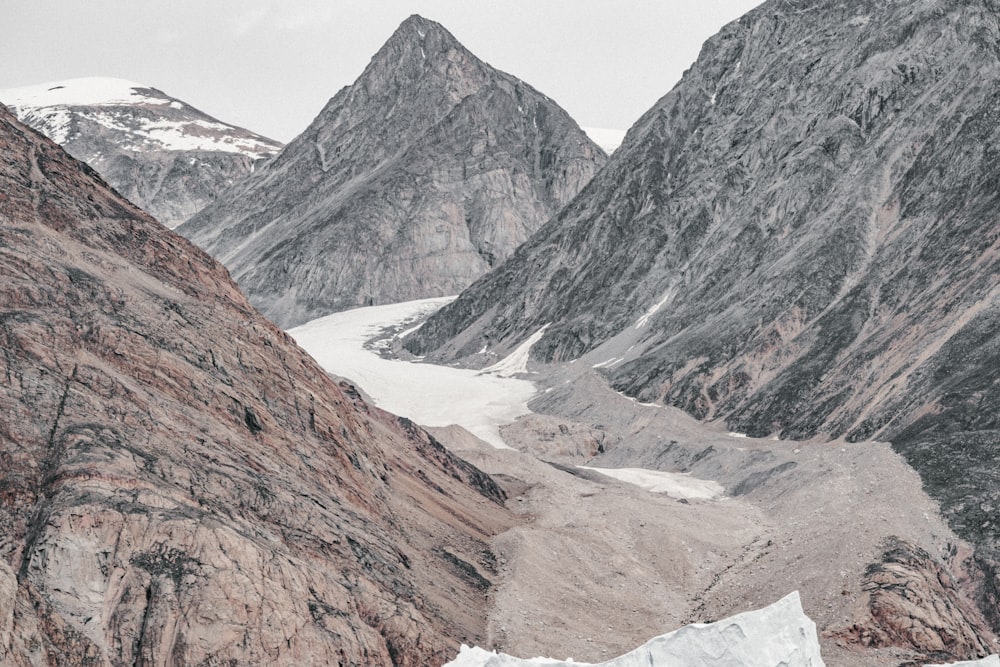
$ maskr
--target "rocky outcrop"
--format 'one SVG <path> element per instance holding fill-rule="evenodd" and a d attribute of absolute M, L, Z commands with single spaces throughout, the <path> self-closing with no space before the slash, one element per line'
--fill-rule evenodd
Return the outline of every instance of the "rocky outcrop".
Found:
<path fill-rule="evenodd" d="M 446 452 L 437 441 L 412 424 L 367 405 L 350 385 L 336 385 L 288 336 L 253 310 L 219 263 L 115 194 L 93 171 L 0 109 L 0 415 L 0 663 L 7 665 L 273 664 L 410 665 L 442 664 L 465 641 L 483 640 L 485 592 L 495 575 L 488 538 L 510 524 L 500 489 L 483 473 Z"/>
<path fill-rule="evenodd" d="M 960 534 L 982 545 L 1000 541 L 1000 523 L 993 520 L 998 484 L 996 456 L 1000 442 L 1000 333 L 995 324 L 1000 311 L 997 193 L 997 92 L 1000 81 L 1000 33 L 993 5 L 982 0 L 899 3 L 781 0 L 766 3 L 712 37 L 681 82 L 642 117 L 588 188 L 496 270 L 470 288 L 407 340 L 411 352 L 487 364 L 549 325 L 531 351 L 537 361 L 569 360 L 603 346 L 600 361 L 613 387 L 641 400 L 675 405 L 700 418 L 724 420 L 732 431 L 797 439 L 819 436 L 890 440 L 922 474 Z"/>
<path fill-rule="evenodd" d="M 933 558 L 924 550 L 902 540 L 892 539 L 887 544 L 882 560 L 867 567 L 861 588 L 869 594 L 863 617 L 846 629 L 836 635 L 860 647 L 900 647 L 916 651 L 928 660 L 948 660 L 956 656 L 985 656 L 991 653 L 990 631 L 973 601 L 966 596 L 970 582 L 957 582 L 950 572 L 963 570 L 957 551 L 951 554 L 953 562 L 949 567 Z M 962 554 L 966 559 L 972 554 Z"/>
<path fill-rule="evenodd" d="M 169 227 L 175 227 L 215 200 L 218 194 L 249 174 L 256 164 L 280 150 L 282 144 L 244 129 L 224 123 L 154 88 L 119 79 L 84 78 L 0 91 L 0 102 L 6 103 L 22 121 L 59 143 L 73 156 L 87 163 L 120 193 Z"/>
<path fill-rule="evenodd" d="M 177 230 L 221 260 L 258 308 L 286 328 L 341 309 L 455 294 L 501 261 L 584 186 L 605 160 L 605 155 L 555 103 L 526 84 L 481 62 L 440 25 L 415 15 L 404 22 L 373 59 L 357 81 L 334 96 L 312 124 L 276 158 Z"/>

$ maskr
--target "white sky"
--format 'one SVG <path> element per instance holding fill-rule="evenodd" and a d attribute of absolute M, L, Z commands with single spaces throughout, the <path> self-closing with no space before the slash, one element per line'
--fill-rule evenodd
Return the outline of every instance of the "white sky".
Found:
<path fill-rule="evenodd" d="M 442 24 L 481 59 L 528 82 L 563 106 L 581 126 L 626 129 L 673 86 L 696 57 L 702 42 L 724 25 L 759 4 L 758 0 L 341 0 L 0 0 L 0 89 L 84 76 L 120 77 L 156 87 L 222 120 L 286 142 L 302 131 L 338 89 L 353 82 L 377 50 L 408 15 L 416 13 Z"/>

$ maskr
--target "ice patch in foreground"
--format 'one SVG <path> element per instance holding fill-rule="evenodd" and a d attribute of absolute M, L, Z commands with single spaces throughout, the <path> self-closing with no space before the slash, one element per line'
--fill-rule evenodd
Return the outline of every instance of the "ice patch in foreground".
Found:
<path fill-rule="evenodd" d="M 798 592 L 794 592 L 777 602 L 760 610 L 740 614 L 711 624 L 693 624 L 653 639 L 637 649 L 610 661 L 597 663 L 599 667 L 823 667 L 815 623 L 804 614 Z M 539 658 L 527 660 L 463 645 L 457 658 L 443 667 L 535 667 L 541 665 L 583 666 L 592 664 Z"/>
<path fill-rule="evenodd" d="M 996 655 L 993 655 L 977 660 L 943 664 L 926 664 L 925 667 L 1000 667 L 1000 656 Z"/>

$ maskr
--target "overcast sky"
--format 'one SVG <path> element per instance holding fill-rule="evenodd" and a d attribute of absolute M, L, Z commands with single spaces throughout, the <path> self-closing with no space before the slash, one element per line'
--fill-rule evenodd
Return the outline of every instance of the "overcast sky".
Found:
<path fill-rule="evenodd" d="M 351 83 L 403 19 L 415 13 L 440 22 L 479 58 L 528 82 L 563 106 L 581 126 L 626 129 L 674 85 L 695 58 L 704 39 L 761 2 L 754 0 L 397 0 L 0 0 L 0 89 L 84 76 L 120 77 L 155 87 L 216 117 L 285 142 L 301 132 L 340 88 Z"/>

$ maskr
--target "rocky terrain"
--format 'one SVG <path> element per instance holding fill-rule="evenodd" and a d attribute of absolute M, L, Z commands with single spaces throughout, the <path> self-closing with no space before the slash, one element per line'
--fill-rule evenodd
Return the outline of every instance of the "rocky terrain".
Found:
<path fill-rule="evenodd" d="M 504 507 L 504 493 L 488 476 L 452 455 L 416 425 L 369 406 L 349 383 L 336 384 L 280 330 L 253 310 L 221 265 L 116 194 L 91 169 L 0 109 L 0 350 L 0 665 L 268 664 L 439 665 L 457 654 L 459 642 L 485 642 L 485 598 L 499 575 L 489 540 L 515 521 Z"/>
<path fill-rule="evenodd" d="M 915 467 L 959 534 L 975 543 L 981 567 L 997 572 L 1000 523 L 996 522 L 998 425 L 998 259 L 996 91 L 1000 82 L 1000 29 L 992 2 L 943 0 L 897 3 L 775 0 L 764 4 L 711 38 L 681 82 L 636 123 L 609 162 L 584 191 L 502 265 L 482 279 L 409 338 L 410 351 L 484 367 L 536 334 L 532 355 L 537 362 L 568 361 L 588 352 L 615 388 L 639 400 L 680 407 L 700 419 L 724 421 L 729 429 L 755 436 L 889 441 Z M 979 602 L 997 628 L 996 580 L 989 581 Z"/>
<path fill-rule="evenodd" d="M 219 193 L 250 173 L 258 162 L 276 153 L 283 145 L 244 129 L 226 124 L 154 88 L 120 79 L 83 78 L 0 91 L 0 102 L 10 107 L 22 121 L 60 144 L 73 156 L 87 163 L 121 194 L 169 227 L 175 227 L 215 200 Z"/>
<path fill-rule="evenodd" d="M 525 83 L 480 61 L 439 24 L 415 15 L 404 21 L 356 81 L 336 94 L 309 127 L 270 162 L 177 230 L 222 261 L 255 305 L 285 329 L 344 308 L 455 294 L 508 257 L 515 248 L 582 189 L 605 160 L 605 155 L 555 103 Z"/>

